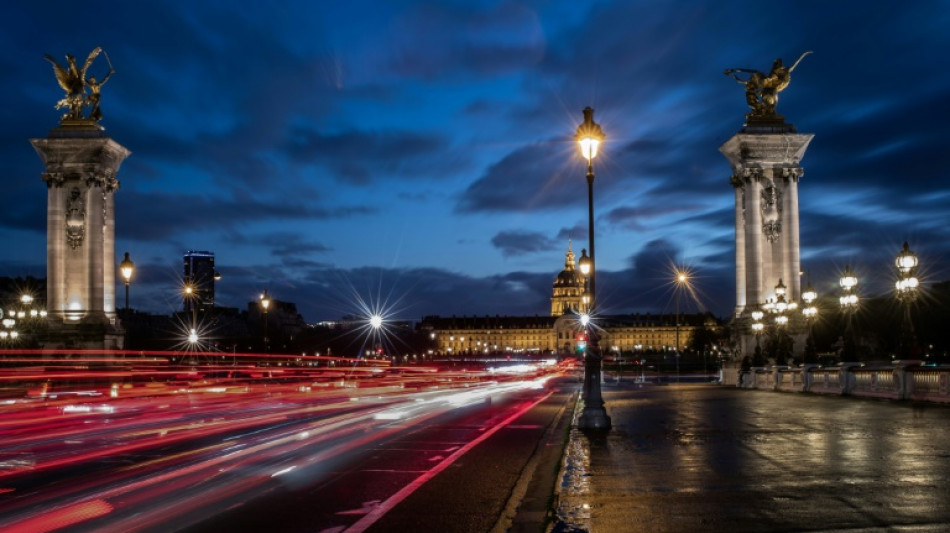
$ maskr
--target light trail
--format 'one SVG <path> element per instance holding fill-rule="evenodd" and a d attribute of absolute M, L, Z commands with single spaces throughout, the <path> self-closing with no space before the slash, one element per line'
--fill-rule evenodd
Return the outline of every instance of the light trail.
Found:
<path fill-rule="evenodd" d="M 51 372 L 20 369 L 19 379 L 29 381 L 45 378 L 49 388 L 43 396 L 0 399 L 0 531 L 46 531 L 80 524 L 101 531 L 125 531 L 144 528 L 180 528 L 199 523 L 226 509 L 244 504 L 278 486 L 317 483 L 341 458 L 370 449 L 375 443 L 425 425 L 445 413 L 484 401 L 490 396 L 516 393 L 540 386 L 538 381 L 483 372 L 441 372 L 434 368 L 359 368 L 354 377 L 344 378 L 343 373 L 312 369 L 237 368 L 255 378 L 208 378 L 223 368 L 233 377 L 235 367 L 202 367 L 185 371 L 167 365 L 154 370 L 111 371 L 107 365 L 99 371 L 57 369 Z M 115 389 L 113 381 L 130 377 L 157 380 L 145 386 Z M 0 383 L 15 383 L 10 368 L 5 380 Z M 87 382 L 95 382 L 93 389 L 82 389 Z"/>
<path fill-rule="evenodd" d="M 460 448 L 444 459 L 438 464 L 421 475 L 379 505 L 354 524 L 345 530 L 346 533 L 361 533 L 370 527 L 398 504 L 456 461 L 462 456 L 476 446 L 519 418 L 532 408 L 546 399 L 553 393 L 548 393 L 523 407 L 476 438 Z"/>

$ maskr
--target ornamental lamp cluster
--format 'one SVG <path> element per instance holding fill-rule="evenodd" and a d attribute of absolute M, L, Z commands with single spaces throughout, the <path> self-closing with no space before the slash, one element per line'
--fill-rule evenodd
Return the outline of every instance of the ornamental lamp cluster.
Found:
<path fill-rule="evenodd" d="M 5 310 L 0 307 L 0 341 L 7 342 L 15 342 L 21 339 L 23 334 L 19 329 L 25 326 L 28 330 L 38 319 L 45 319 L 48 314 L 46 310 L 33 307 L 34 297 L 28 293 L 24 293 L 18 299 L 16 304 L 12 305 Z"/>
<path fill-rule="evenodd" d="M 915 253 L 910 250 L 907 242 L 904 242 L 903 247 L 901 251 L 896 258 L 895 263 L 899 273 L 899 278 L 895 285 L 897 296 L 900 300 L 908 302 L 913 301 L 917 296 L 919 285 L 919 280 L 916 276 L 916 271 L 919 261 Z"/>

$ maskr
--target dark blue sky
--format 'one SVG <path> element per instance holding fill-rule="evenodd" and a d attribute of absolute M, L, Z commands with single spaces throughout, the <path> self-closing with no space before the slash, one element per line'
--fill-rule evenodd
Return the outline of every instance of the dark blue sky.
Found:
<path fill-rule="evenodd" d="M 118 71 L 103 89 L 104 127 L 133 153 L 121 168 L 117 204 L 117 258 L 129 250 L 138 268 L 132 291 L 133 307 L 167 313 L 178 306 L 182 251 L 214 250 L 220 272 L 219 303 L 242 307 L 264 287 L 278 299 L 296 302 L 307 320 L 332 319 L 357 310 L 354 301 L 387 302 L 401 319 L 430 314 L 547 314 L 552 281 L 562 266 L 569 237 L 577 251 L 586 246 L 586 189 L 584 167 L 571 138 L 588 104 L 608 136 L 595 165 L 599 298 L 608 311 L 671 312 L 670 267 L 678 263 L 693 268 L 704 307 L 723 317 L 734 307 L 733 191 L 719 146 L 740 129 L 746 109 L 742 87 L 722 74 L 727 67 L 767 70 L 778 56 L 789 62 L 809 50 L 777 108 L 804 133 L 814 133 L 800 186 L 802 259 L 817 289 L 830 292 L 843 265 L 853 264 L 868 295 L 891 288 L 894 257 L 905 239 L 920 256 L 926 281 L 950 280 L 950 159 L 943 157 L 950 134 L 949 4 L 937 2 L 551 2 L 236 2 L 36 2 L 3 7 L 1 108 L 4 194 L 0 196 L 0 227 L 6 243 L 0 274 L 45 276 L 45 188 L 39 159 L 27 142 L 56 126 L 61 92 L 42 54 L 82 56 L 101 45 Z"/>

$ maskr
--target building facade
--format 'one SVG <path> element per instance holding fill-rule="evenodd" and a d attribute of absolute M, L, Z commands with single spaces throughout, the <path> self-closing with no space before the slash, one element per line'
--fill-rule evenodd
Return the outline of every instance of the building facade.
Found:
<path fill-rule="evenodd" d="M 184 296 L 183 301 L 184 311 L 188 312 L 205 310 L 214 308 L 215 300 L 215 283 L 217 274 L 215 268 L 215 256 L 213 252 L 205 251 L 187 251 L 183 257 L 183 273 L 186 286 L 191 286 L 191 293 Z"/>
<path fill-rule="evenodd" d="M 451 317 L 430 316 L 423 319 L 417 328 L 427 333 L 434 348 L 440 355 L 487 355 L 500 353 L 515 354 L 577 354 L 582 340 L 578 335 L 584 331 L 577 312 L 581 305 L 584 286 L 583 278 L 575 267 L 574 255 L 569 243 L 564 269 L 559 273 L 552 287 L 552 316 L 521 317 L 517 316 Z M 719 324 L 708 315 L 688 314 L 670 315 L 637 314 L 629 315 L 611 315 L 598 317 L 595 321 L 599 334 L 599 346 L 605 352 L 616 352 L 682 350 L 690 344 L 695 331 L 700 328 L 719 329 Z"/>

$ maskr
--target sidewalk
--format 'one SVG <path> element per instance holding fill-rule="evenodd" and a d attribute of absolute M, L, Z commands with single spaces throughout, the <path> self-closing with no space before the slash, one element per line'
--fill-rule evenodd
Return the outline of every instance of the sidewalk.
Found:
<path fill-rule="evenodd" d="M 950 456 L 944 445 L 950 441 L 950 406 L 929 406 L 925 412 L 911 403 L 743 390 L 710 384 L 625 384 L 604 386 L 603 394 L 613 427 L 606 435 L 586 436 L 573 426 L 557 483 L 554 532 L 654 532 L 863 531 L 950 531 Z"/>

